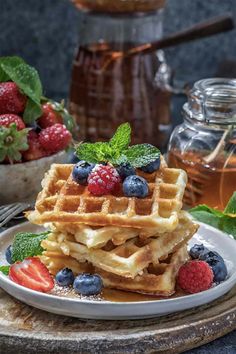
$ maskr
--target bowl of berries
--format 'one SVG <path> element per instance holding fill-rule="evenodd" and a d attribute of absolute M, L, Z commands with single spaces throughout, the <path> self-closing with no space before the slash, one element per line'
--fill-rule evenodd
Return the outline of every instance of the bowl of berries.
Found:
<path fill-rule="evenodd" d="M 65 108 L 63 103 L 58 103 L 43 97 L 41 81 L 36 70 L 28 65 L 21 59 L 17 57 L 5 57 L 0 59 L 0 197 L 1 203 L 7 203 L 19 201 L 30 201 L 34 199 L 40 189 L 41 180 L 44 174 L 49 168 L 52 163 L 64 163 L 68 160 L 68 155 L 66 151 L 72 140 L 72 131 L 74 127 L 73 119 Z"/>

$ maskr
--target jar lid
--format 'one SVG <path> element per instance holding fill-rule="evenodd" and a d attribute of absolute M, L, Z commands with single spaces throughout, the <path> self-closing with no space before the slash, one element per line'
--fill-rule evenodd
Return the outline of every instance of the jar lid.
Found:
<path fill-rule="evenodd" d="M 202 122 L 209 124 L 227 125 L 232 124 L 236 124 L 236 79 L 220 78 L 212 78 L 210 79 L 204 79 L 199 81 L 195 83 L 192 89 L 189 94 L 188 102 L 184 104 L 183 109 L 185 113 L 188 117 L 196 120 Z"/>
<path fill-rule="evenodd" d="M 83 10 L 90 11 L 106 13 L 120 14 L 125 13 L 142 13 L 159 10 L 165 6 L 166 0 L 72 0 L 76 7 Z"/>

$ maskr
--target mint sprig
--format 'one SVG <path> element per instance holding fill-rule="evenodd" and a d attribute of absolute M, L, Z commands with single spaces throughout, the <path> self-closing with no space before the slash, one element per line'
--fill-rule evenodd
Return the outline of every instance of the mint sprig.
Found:
<path fill-rule="evenodd" d="M 45 232 L 39 233 L 38 234 L 25 232 L 21 232 L 16 234 L 12 245 L 12 258 L 13 262 L 22 261 L 26 258 L 29 257 L 41 255 L 43 251 L 43 249 L 41 246 L 41 242 L 48 237 L 49 231 Z"/>
<path fill-rule="evenodd" d="M 0 273 L 1 271 L 4 275 L 8 275 L 9 274 L 10 266 L 6 265 L 8 266 L 0 266 Z"/>
<path fill-rule="evenodd" d="M 83 143 L 79 145 L 76 150 L 76 153 L 79 159 L 84 160 L 91 163 L 98 163 L 109 162 L 114 165 L 118 165 L 122 163 L 129 163 L 135 168 L 139 168 L 148 164 L 152 162 L 158 158 L 160 154 L 159 149 L 149 144 L 144 144 L 129 146 L 131 138 L 131 128 L 128 122 L 120 125 L 114 135 L 109 142 Z"/>
<path fill-rule="evenodd" d="M 236 192 L 234 192 L 227 205 L 223 212 L 209 207 L 206 205 L 200 205 L 196 207 L 189 210 L 189 213 L 197 220 L 212 226 L 222 231 L 231 235 L 236 239 Z"/>
<path fill-rule="evenodd" d="M 42 113 L 40 101 L 42 94 L 42 85 L 37 70 L 24 62 L 21 58 L 15 56 L 11 57 L 0 57 L 0 82 L 11 81 L 15 82 L 19 88 L 28 98 L 26 106 L 23 117 L 25 123 L 31 123 L 35 121 Z"/>

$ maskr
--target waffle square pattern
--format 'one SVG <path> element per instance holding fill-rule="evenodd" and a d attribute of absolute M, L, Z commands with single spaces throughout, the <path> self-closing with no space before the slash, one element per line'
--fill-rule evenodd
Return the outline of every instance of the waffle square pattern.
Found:
<path fill-rule="evenodd" d="M 90 194 L 86 186 L 81 186 L 73 181 L 71 175 L 73 165 L 64 165 L 54 164 L 46 175 L 42 183 L 43 189 L 39 194 L 36 203 L 35 210 L 28 214 L 28 218 L 32 223 L 43 224 L 48 222 L 53 223 L 77 223 L 90 225 L 109 225 L 121 227 L 138 228 L 156 228 L 161 233 L 174 230 L 178 224 L 178 214 L 182 207 L 182 200 L 187 180 L 186 174 L 183 170 L 165 167 L 167 166 L 162 158 L 161 168 L 152 174 L 148 174 L 141 171 L 136 172 L 147 180 L 149 189 L 149 195 L 145 198 L 126 197 L 121 190 L 113 195 L 105 195 L 100 197 Z"/>

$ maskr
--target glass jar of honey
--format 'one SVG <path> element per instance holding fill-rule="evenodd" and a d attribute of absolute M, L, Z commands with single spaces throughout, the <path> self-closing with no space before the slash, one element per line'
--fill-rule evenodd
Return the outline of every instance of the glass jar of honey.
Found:
<path fill-rule="evenodd" d="M 72 0 L 78 8 L 87 10 L 82 17 L 79 38 L 79 45 L 73 63 L 70 91 L 69 108 L 80 128 L 78 135 L 78 140 L 96 141 L 109 139 L 116 128 L 123 122 L 130 122 L 134 132 L 133 143 L 140 143 L 149 142 L 161 148 L 166 147 L 169 137 L 171 128 L 170 113 L 170 102 L 171 94 L 170 90 L 171 72 L 166 62 L 162 51 L 147 53 L 138 52 L 133 55 L 126 55 L 135 47 L 156 41 L 162 37 L 162 24 L 164 0 L 122 0 L 116 1 Z"/>
<path fill-rule="evenodd" d="M 184 123 L 176 127 L 172 134 L 168 148 L 168 161 L 170 166 L 184 169 L 188 175 L 188 182 L 184 198 L 184 202 L 189 206 L 195 206 L 199 204 L 205 204 L 223 210 L 232 194 L 236 189 L 236 79 L 213 78 L 211 79 L 204 79 L 195 83 L 189 94 L 188 101 L 183 107 Z"/>

